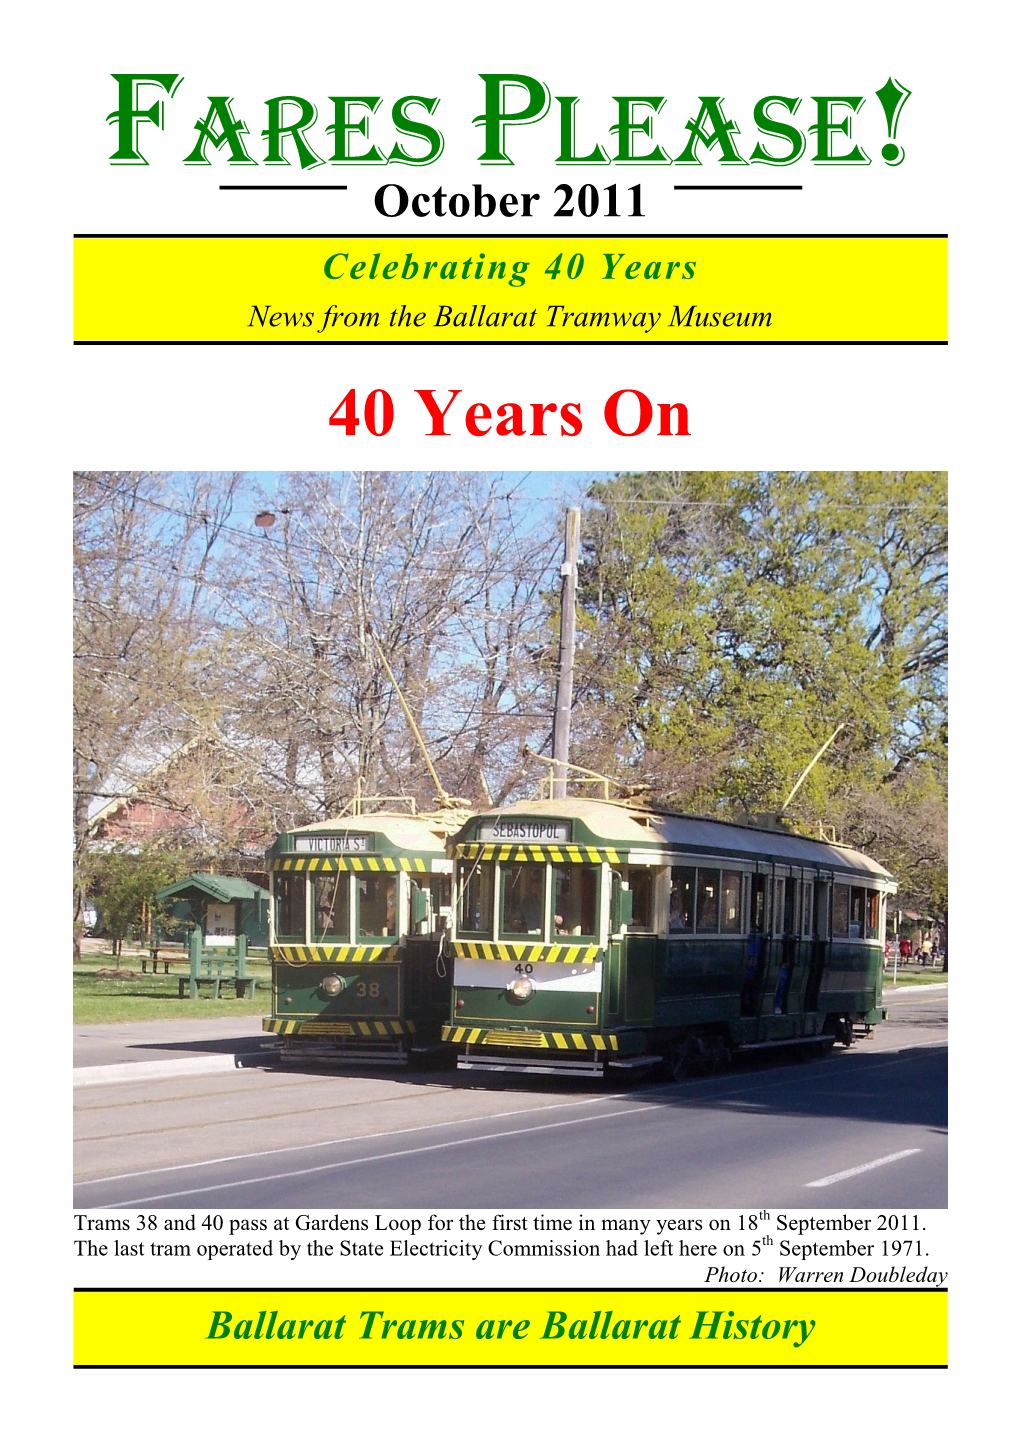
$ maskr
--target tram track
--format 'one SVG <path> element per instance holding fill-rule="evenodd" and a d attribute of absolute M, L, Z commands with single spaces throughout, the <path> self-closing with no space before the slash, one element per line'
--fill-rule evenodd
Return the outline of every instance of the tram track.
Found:
<path fill-rule="evenodd" d="M 297 1142 L 284 1146 L 224 1150 L 200 1160 L 172 1160 L 171 1148 L 157 1165 L 109 1172 L 79 1183 L 75 1199 L 78 1206 L 156 1206 L 520 1205 L 522 1195 L 546 1205 L 568 1205 L 581 1194 L 593 1205 L 651 1204 L 650 1198 L 684 1195 L 691 1205 L 707 1205 L 716 1193 L 743 1193 L 763 1167 L 784 1190 L 870 1163 L 875 1156 L 929 1154 L 938 1189 L 938 1157 L 944 1154 L 945 1130 L 936 1099 L 923 1111 L 896 1099 L 936 1094 L 944 1044 L 855 1058 L 852 1067 L 817 1063 L 593 1096 L 536 1098 L 538 1105 L 505 1107 L 469 1117 L 435 1118 L 406 1126 Z"/>
<path fill-rule="evenodd" d="M 156 1083 L 140 1084 L 132 1097 L 111 1098 L 105 1107 L 91 1091 L 85 1113 L 98 1124 L 77 1140 L 80 1205 L 111 1204 L 103 1185 L 129 1176 L 210 1175 L 223 1166 L 232 1174 L 231 1185 L 254 1186 L 268 1167 L 275 1186 L 284 1184 L 289 1171 L 277 1173 L 272 1158 L 310 1156 L 339 1147 L 355 1171 L 384 1159 L 349 1155 L 349 1149 L 385 1150 L 387 1165 L 400 1165 L 403 1155 L 443 1154 L 451 1144 L 469 1151 L 487 1144 L 511 1145 L 517 1132 L 546 1132 L 556 1114 L 594 1106 L 592 1119 L 611 1124 L 623 1106 L 635 1119 L 686 1103 L 678 1117 L 714 1110 L 719 1117 L 771 1112 L 775 1093 L 802 1077 L 795 1091 L 809 1094 L 821 1088 L 834 1111 L 867 1110 L 860 1099 L 884 1072 L 891 1075 L 881 1089 L 896 1093 L 895 1073 L 924 1052 L 946 1045 L 942 1034 L 904 1046 L 888 1029 L 884 1045 L 867 1054 L 861 1047 L 820 1061 L 760 1059 L 744 1070 L 678 1083 L 644 1083 L 613 1091 L 562 1082 L 478 1086 L 453 1073 L 447 1083 L 346 1075 L 310 1076 L 256 1071 L 226 1074 L 196 1090 L 194 1080 L 173 1096 L 150 1097 Z M 159 1107 L 164 1118 L 154 1126 L 122 1126 L 138 1106 Z M 397 1139 L 414 1136 L 428 1144 L 405 1149 Z M 204 1118 L 195 1114 L 199 1104 L 219 1112 Z M 324 1177 L 331 1171 L 328 1163 L 311 1171 Z M 338 1096 L 353 1085 L 361 1095 Z M 499 1122 L 498 1137 L 484 1134 Z M 228 1076 L 232 1085 L 228 1095 L 223 1090 Z"/>

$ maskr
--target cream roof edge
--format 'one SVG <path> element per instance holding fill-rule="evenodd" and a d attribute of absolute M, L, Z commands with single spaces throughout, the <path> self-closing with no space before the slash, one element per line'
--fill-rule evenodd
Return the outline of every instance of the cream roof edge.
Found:
<path fill-rule="evenodd" d="M 290 829 L 281 835 L 302 835 L 375 832 L 383 833 L 392 846 L 410 850 L 444 849 L 446 838 L 461 827 L 467 819 L 468 812 L 419 813 L 415 814 L 386 812 L 368 813 L 357 816 L 346 815 Z"/>
<path fill-rule="evenodd" d="M 513 816 L 547 816 L 579 819 L 593 834 L 612 844 L 653 848 L 657 845 L 673 847 L 691 846 L 703 851 L 759 853 L 794 864 L 811 864 L 861 872 L 892 881 L 891 873 L 876 860 L 853 848 L 790 832 L 754 827 L 731 822 L 647 808 L 638 805 L 591 798 L 569 797 L 565 799 L 518 802 L 501 808 L 489 807 L 474 813 L 472 819 Z"/>

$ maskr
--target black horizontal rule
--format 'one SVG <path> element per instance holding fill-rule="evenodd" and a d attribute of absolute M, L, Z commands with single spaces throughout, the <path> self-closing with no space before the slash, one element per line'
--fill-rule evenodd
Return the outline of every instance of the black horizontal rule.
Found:
<path fill-rule="evenodd" d="M 219 1292 L 250 1292 L 255 1296 L 299 1296 L 303 1293 L 321 1292 L 328 1296 L 344 1296 L 349 1292 L 371 1292 L 373 1296 L 427 1296 L 435 1292 L 444 1297 L 450 1292 L 465 1296 L 475 1292 L 498 1292 L 507 1296 L 531 1296 L 553 1292 L 560 1296 L 605 1296 L 611 1292 L 631 1292 L 638 1296 L 700 1296 L 704 1292 L 725 1292 L 729 1295 L 752 1296 L 761 1292 L 824 1292 L 826 1296 L 873 1296 L 880 1292 L 949 1292 L 948 1286 L 76 1286 L 73 1291 L 98 1296 L 130 1296 L 134 1291 L 144 1296 L 211 1296 Z"/>
<path fill-rule="evenodd" d="M 83 346 L 291 346 L 416 346 L 446 347 L 455 350 L 466 346 L 485 347 L 502 345 L 509 348 L 537 346 L 575 347 L 580 346 L 687 346 L 693 348 L 709 346 L 946 346 L 948 340 L 794 340 L 723 340 L 605 340 L 601 341 L 560 339 L 497 341 L 466 340 L 457 342 L 406 339 L 388 340 L 369 339 L 319 340 L 281 339 L 198 340 L 76 340 L 72 344 Z"/>

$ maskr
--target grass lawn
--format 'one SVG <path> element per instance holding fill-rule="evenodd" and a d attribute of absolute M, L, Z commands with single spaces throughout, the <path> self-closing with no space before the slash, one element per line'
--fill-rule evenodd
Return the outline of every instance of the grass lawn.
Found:
<path fill-rule="evenodd" d="M 949 973 L 941 971 L 941 964 L 937 967 L 931 967 L 917 970 L 898 967 L 896 979 L 896 989 L 911 986 L 923 986 L 938 983 L 948 983 Z M 887 990 L 893 987 L 893 973 L 891 966 L 884 971 L 884 986 Z"/>
<path fill-rule="evenodd" d="M 178 978 L 188 974 L 187 960 L 179 955 L 172 960 L 169 976 L 163 974 L 161 961 L 158 974 L 141 973 L 141 956 L 129 955 L 115 958 L 107 954 L 94 954 L 84 958 L 73 970 L 73 1023 L 80 1024 L 157 1020 L 169 1018 L 224 1016 L 268 1015 L 271 1009 L 270 967 L 267 961 L 248 959 L 247 974 L 256 978 L 254 998 L 235 999 L 233 993 L 215 1001 L 207 987 L 195 1001 L 178 997 Z M 119 977 L 97 975 L 102 970 L 122 972 Z"/>

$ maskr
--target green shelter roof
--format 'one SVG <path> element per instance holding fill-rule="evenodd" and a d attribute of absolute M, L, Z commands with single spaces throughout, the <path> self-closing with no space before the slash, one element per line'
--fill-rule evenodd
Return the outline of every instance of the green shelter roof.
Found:
<path fill-rule="evenodd" d="M 191 873 L 180 880 L 165 887 L 155 893 L 155 900 L 162 901 L 189 890 L 199 890 L 221 903 L 258 898 L 268 898 L 268 891 L 242 878 L 204 873 Z"/>

